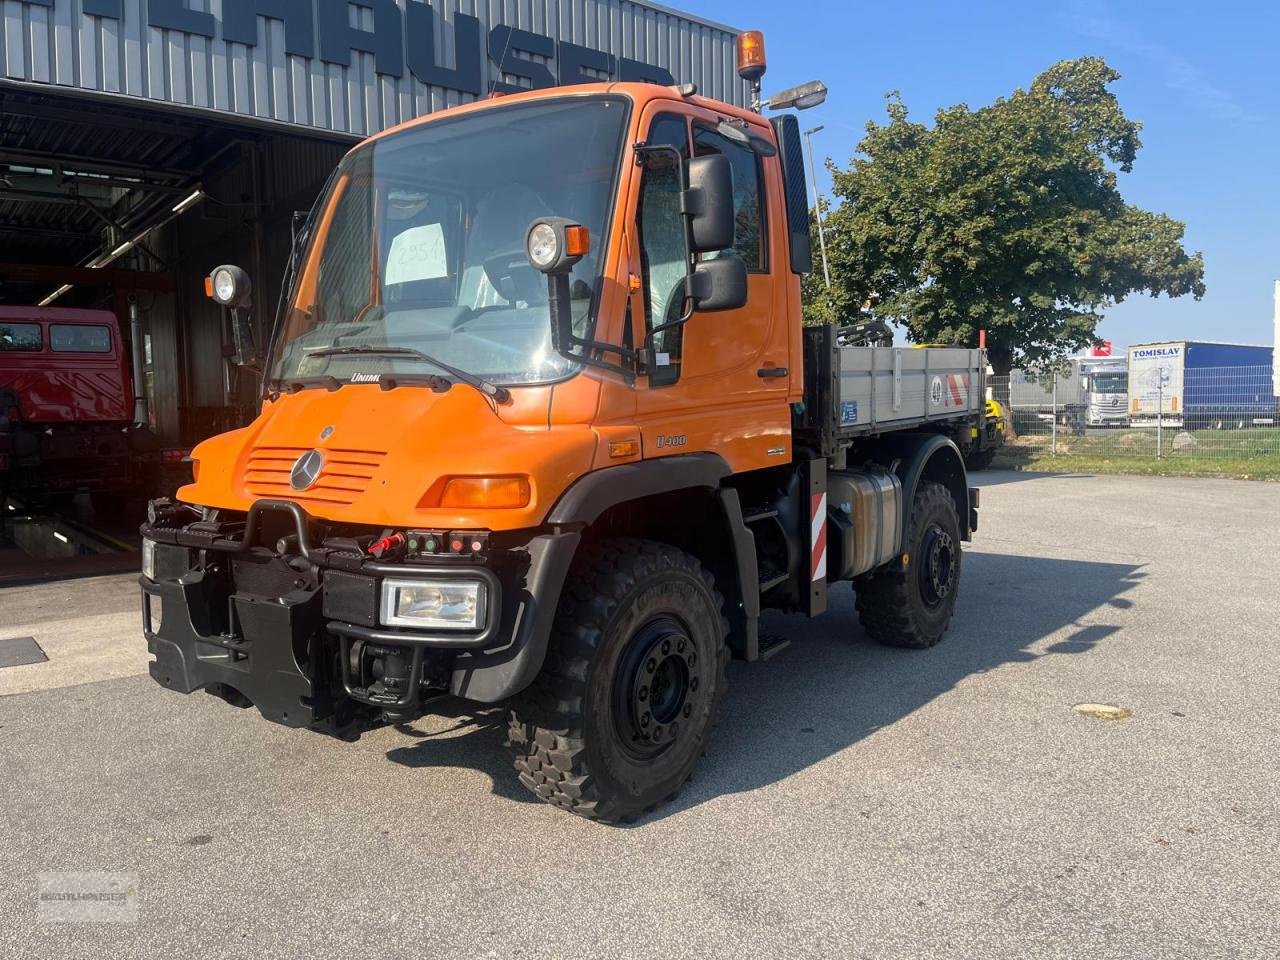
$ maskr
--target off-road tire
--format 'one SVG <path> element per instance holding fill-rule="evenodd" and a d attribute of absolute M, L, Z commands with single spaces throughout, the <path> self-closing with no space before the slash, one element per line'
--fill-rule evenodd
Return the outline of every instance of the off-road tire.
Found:
<path fill-rule="evenodd" d="M 568 576 L 554 622 L 546 662 L 535 684 L 514 699 L 510 707 L 508 743 L 520 781 L 539 798 L 573 813 L 604 822 L 627 821 L 674 797 L 690 778 L 717 720 L 726 685 L 728 623 L 723 614 L 723 601 L 711 577 L 694 557 L 670 545 L 644 540 L 618 539 L 583 546 Z M 627 725 L 618 700 L 629 676 L 635 684 L 645 682 L 635 656 L 666 635 L 654 634 L 655 624 L 676 624 L 685 629 L 681 657 L 697 657 L 691 667 L 675 658 L 674 639 L 670 659 L 686 672 L 684 685 L 694 689 L 678 707 L 677 732 L 665 746 L 647 741 L 638 744 L 638 718 Z M 636 756 L 633 750 L 661 750 L 655 756 Z M 654 717 L 659 713 L 655 692 Z"/>
<path fill-rule="evenodd" d="M 906 544 L 909 561 L 905 570 L 884 570 L 855 583 L 856 606 L 861 624 L 871 638 L 884 645 L 921 649 L 933 646 L 944 636 L 953 614 L 961 569 L 960 526 L 955 503 L 945 486 L 934 482 L 923 482 L 918 485 L 911 508 Z M 949 586 L 946 596 L 931 602 L 924 579 L 928 577 L 928 539 L 931 533 L 941 533 L 950 540 L 950 565 L 945 578 Z"/>

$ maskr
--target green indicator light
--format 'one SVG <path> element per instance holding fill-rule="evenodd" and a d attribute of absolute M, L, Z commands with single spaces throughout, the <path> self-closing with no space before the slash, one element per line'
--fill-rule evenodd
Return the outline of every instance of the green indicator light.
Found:
<path fill-rule="evenodd" d="M 427 552 L 435 552 L 437 547 L 436 539 L 429 537 L 424 542 L 424 547 Z"/>
<path fill-rule="evenodd" d="M 418 540 L 416 538 L 408 540 L 408 546 L 411 551 L 417 551 L 419 544 Z"/>

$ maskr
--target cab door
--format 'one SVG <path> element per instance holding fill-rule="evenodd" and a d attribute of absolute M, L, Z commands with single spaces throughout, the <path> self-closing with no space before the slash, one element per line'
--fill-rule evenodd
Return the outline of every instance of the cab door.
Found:
<path fill-rule="evenodd" d="M 637 385 L 637 412 L 645 458 L 704 451 L 723 455 L 735 472 L 789 462 L 791 453 L 789 324 L 800 320 L 787 317 L 786 285 L 774 276 L 789 278 L 780 178 L 775 164 L 717 132 L 718 116 L 687 104 L 659 101 L 648 110 L 645 143 L 676 146 L 683 158 L 718 153 L 728 157 L 733 172 L 736 227 L 732 249 L 701 255 L 708 258 L 735 253 L 747 263 L 749 299 L 743 308 L 717 312 L 695 312 L 684 326 L 658 333 L 653 344 L 655 363 Z M 679 318 L 684 311 L 685 241 L 679 202 L 679 173 L 672 156 L 653 154 L 635 183 L 632 305 L 635 341 L 640 345 L 652 328 Z"/>

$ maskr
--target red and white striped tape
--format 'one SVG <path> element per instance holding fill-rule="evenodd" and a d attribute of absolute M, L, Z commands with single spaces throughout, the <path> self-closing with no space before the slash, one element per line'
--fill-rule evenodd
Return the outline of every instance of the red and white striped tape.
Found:
<path fill-rule="evenodd" d="M 825 578 L 827 571 L 827 496 L 825 492 L 811 495 L 811 565 L 813 582 Z"/>

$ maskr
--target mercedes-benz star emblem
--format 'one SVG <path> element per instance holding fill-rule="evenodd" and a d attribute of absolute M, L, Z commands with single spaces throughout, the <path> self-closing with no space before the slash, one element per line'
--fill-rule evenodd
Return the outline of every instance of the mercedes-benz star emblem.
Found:
<path fill-rule="evenodd" d="M 293 466 L 290 475 L 290 483 L 293 489 L 301 491 L 311 487 L 318 479 L 324 464 L 324 455 L 318 450 L 314 449 L 299 457 Z"/>

